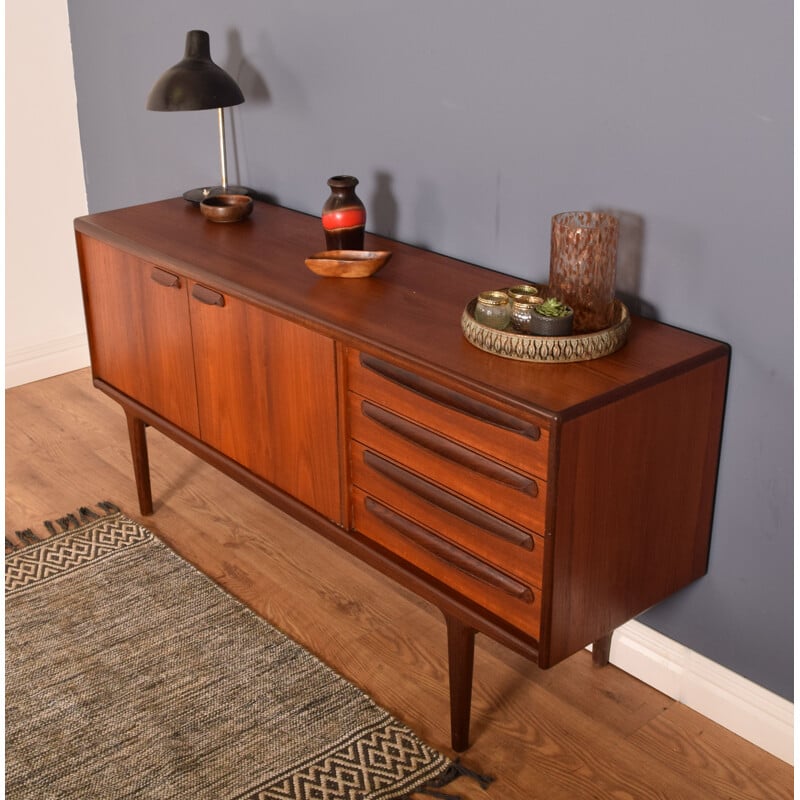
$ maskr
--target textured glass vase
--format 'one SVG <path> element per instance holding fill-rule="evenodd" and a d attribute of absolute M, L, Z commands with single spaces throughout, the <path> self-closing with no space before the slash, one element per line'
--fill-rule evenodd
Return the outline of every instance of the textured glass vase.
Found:
<path fill-rule="evenodd" d="M 574 310 L 573 332 L 578 333 L 595 332 L 609 327 L 613 321 L 618 231 L 618 220 L 610 214 L 578 211 L 557 214 L 552 219 L 549 292 Z"/>

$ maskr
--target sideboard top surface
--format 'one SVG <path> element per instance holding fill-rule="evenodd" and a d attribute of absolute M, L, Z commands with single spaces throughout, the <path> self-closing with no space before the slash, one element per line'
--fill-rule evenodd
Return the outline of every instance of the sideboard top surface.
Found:
<path fill-rule="evenodd" d="M 195 206 L 177 198 L 84 216 L 75 220 L 76 231 L 112 244 L 147 260 L 286 315 L 373 352 L 391 354 L 426 371 L 431 369 L 455 381 L 541 414 L 568 417 L 665 377 L 727 354 L 726 344 L 643 318 L 634 317 L 627 343 L 616 353 L 597 360 L 567 364 L 541 364 L 511 360 L 488 354 L 471 345 L 461 333 L 460 318 L 466 303 L 483 290 L 512 284 L 520 279 L 367 233 L 364 247 L 392 251 L 392 258 L 374 277 L 363 279 L 320 278 L 307 269 L 303 259 L 326 248 L 319 218 L 258 201 L 250 218 L 239 224 L 217 224 L 206 221 Z"/>

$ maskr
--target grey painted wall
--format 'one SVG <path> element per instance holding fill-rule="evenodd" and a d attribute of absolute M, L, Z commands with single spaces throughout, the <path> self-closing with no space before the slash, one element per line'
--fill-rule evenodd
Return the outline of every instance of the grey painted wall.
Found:
<path fill-rule="evenodd" d="M 792 363 L 792 156 L 792 3 L 788 0 L 624 0 L 551 2 L 443 0 L 305 2 L 176 0 L 69 0 L 82 143 L 90 211 L 172 196 L 219 179 L 214 112 L 163 114 L 144 111 L 145 98 L 157 75 L 180 58 L 187 29 L 209 30 L 214 59 L 238 77 L 248 102 L 232 111 L 231 179 L 271 194 L 283 205 L 319 214 L 329 175 L 345 172 L 359 176 L 372 230 L 526 278 L 547 279 L 550 216 L 558 211 L 604 207 L 626 212 L 618 286 L 637 310 L 731 343 L 733 356 L 709 575 L 640 618 L 642 622 L 785 697 L 793 697 Z"/>

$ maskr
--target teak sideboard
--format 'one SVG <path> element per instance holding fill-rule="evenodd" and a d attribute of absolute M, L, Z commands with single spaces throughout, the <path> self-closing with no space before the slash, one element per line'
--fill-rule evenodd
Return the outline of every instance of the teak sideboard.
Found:
<path fill-rule="evenodd" d="M 706 573 L 730 349 L 723 343 L 635 316 L 625 346 L 604 358 L 576 363 L 544 364 L 506 359 L 475 348 L 461 333 L 463 307 L 481 291 L 519 282 L 510 276 L 367 234 L 366 247 L 392 251 L 391 260 L 371 279 L 318 278 L 305 267 L 304 258 L 324 248 L 319 218 L 258 201 L 250 219 L 236 224 L 213 224 L 181 198 L 80 217 L 75 224 L 94 385 L 119 403 L 126 414 L 141 514 L 153 513 L 145 426 L 152 426 L 360 559 L 436 605 L 445 617 L 448 638 L 452 744 L 456 751 L 468 747 L 474 636 L 482 632 L 547 669 L 593 642 L 596 664 L 605 662 L 613 629 Z"/>

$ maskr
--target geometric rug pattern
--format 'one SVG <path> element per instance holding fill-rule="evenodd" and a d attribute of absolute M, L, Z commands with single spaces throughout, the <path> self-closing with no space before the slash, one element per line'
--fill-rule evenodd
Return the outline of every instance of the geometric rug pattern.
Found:
<path fill-rule="evenodd" d="M 447 798 L 439 788 L 463 774 L 488 782 L 424 743 L 411 729 L 375 704 L 370 698 L 177 555 L 148 529 L 107 503 L 100 514 L 86 508 L 59 521 L 63 530 L 39 542 L 28 529 L 25 544 L 6 556 L 6 797 L 15 800 L 127 800 L 204 800 L 400 800 L 420 791 Z"/>

